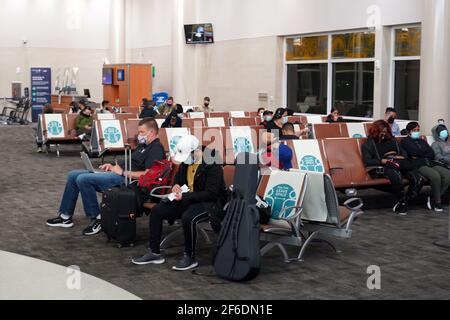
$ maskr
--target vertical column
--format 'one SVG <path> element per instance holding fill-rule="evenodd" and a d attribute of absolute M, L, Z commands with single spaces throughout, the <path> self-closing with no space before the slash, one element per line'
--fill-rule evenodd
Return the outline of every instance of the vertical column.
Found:
<path fill-rule="evenodd" d="M 184 0 L 173 0 L 173 13 L 172 36 L 172 66 L 173 92 L 168 94 L 172 94 L 177 102 L 184 103 L 185 94 L 184 77 L 184 31 Z"/>
<path fill-rule="evenodd" d="M 450 61 L 448 54 L 450 51 L 450 1 L 446 0 L 428 0 L 423 2 L 422 44 L 421 45 L 421 69 L 420 96 L 419 119 L 422 125 L 422 132 L 428 134 L 432 127 L 436 125 L 439 118 L 445 119 L 448 125 L 450 122 Z"/>
<path fill-rule="evenodd" d="M 374 103 L 373 118 L 376 120 L 384 118 L 385 109 L 391 105 L 390 100 L 390 90 L 391 60 L 390 47 L 391 49 L 391 29 L 379 26 L 376 30 L 376 48 L 375 59 L 376 57 L 375 68 Z"/>
<path fill-rule="evenodd" d="M 125 34 L 126 30 L 125 23 L 125 0 L 111 0 L 111 8 L 110 15 L 111 13 L 110 24 L 110 63 L 125 63 L 126 53 L 126 49 Z"/>

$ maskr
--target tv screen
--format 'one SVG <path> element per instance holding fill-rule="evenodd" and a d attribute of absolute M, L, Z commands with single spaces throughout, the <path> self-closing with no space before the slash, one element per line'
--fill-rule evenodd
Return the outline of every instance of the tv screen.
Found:
<path fill-rule="evenodd" d="M 103 71 L 102 83 L 105 85 L 112 85 L 113 83 L 113 70 L 110 68 L 104 68 Z"/>
<path fill-rule="evenodd" d="M 124 81 L 125 79 L 125 70 L 121 69 L 118 69 L 117 72 L 117 81 Z"/>
<path fill-rule="evenodd" d="M 189 44 L 207 44 L 214 43 L 213 29 L 212 24 L 196 24 L 192 25 L 184 25 L 185 31 L 186 43 Z"/>

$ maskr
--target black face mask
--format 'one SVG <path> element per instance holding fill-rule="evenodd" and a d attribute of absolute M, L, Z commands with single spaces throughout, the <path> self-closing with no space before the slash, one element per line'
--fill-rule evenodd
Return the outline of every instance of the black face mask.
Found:
<path fill-rule="evenodd" d="M 394 123 L 396 119 L 394 117 L 390 117 L 388 120 L 389 125 L 390 124 L 393 124 Z"/>

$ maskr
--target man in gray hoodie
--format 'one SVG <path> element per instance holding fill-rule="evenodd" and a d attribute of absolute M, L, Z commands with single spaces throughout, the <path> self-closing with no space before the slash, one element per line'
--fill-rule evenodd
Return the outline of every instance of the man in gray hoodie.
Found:
<path fill-rule="evenodd" d="M 440 124 L 432 129 L 433 139 L 434 137 L 435 141 L 432 145 L 432 149 L 434 150 L 435 156 L 435 160 L 440 161 L 450 167 L 450 149 L 449 132 L 445 125 Z"/>

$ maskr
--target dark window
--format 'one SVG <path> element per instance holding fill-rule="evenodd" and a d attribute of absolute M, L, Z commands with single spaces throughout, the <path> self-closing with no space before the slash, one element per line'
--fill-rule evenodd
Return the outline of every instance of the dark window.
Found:
<path fill-rule="evenodd" d="M 398 118 L 406 120 L 418 120 L 418 115 L 420 80 L 420 60 L 409 60 L 407 61 L 395 61 L 395 78 L 394 105 L 398 113 Z"/>
<path fill-rule="evenodd" d="M 287 106 L 291 109 L 301 113 L 320 114 L 327 114 L 327 80 L 328 64 L 291 64 L 287 66 Z"/>
<path fill-rule="evenodd" d="M 374 62 L 357 62 L 353 63 L 333 63 L 333 106 L 337 107 L 341 115 L 347 116 L 372 118 L 373 116 L 374 75 Z"/>

